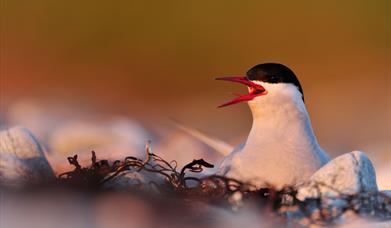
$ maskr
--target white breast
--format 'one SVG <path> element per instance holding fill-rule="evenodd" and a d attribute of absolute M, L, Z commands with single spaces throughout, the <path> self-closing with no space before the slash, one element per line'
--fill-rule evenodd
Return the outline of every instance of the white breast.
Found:
<path fill-rule="evenodd" d="M 268 89 L 268 94 L 257 98 L 249 102 L 250 107 L 253 115 L 253 125 L 249 135 L 243 147 L 233 152 L 225 158 L 221 166 L 219 173 L 237 179 L 251 182 L 258 187 L 262 187 L 268 185 L 272 185 L 278 188 L 288 185 L 292 185 L 305 181 L 317 170 L 326 163 L 329 159 L 328 155 L 324 153 L 318 144 L 312 129 L 308 115 L 300 93 L 293 85 L 287 84 L 269 84 L 265 83 L 261 85 Z"/>

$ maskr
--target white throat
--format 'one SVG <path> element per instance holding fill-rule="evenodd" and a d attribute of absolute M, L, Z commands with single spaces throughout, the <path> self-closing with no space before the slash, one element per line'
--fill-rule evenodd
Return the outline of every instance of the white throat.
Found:
<path fill-rule="evenodd" d="M 268 92 L 268 94 L 263 96 L 257 97 L 248 103 L 253 117 L 253 124 L 248 138 L 246 144 L 257 144 L 261 143 L 265 146 L 269 144 L 288 144 L 297 148 L 308 148 L 310 147 L 315 149 L 319 147 L 317 140 L 312 129 L 310 119 L 302 98 L 301 94 L 293 84 L 276 84 L 262 83 Z"/>

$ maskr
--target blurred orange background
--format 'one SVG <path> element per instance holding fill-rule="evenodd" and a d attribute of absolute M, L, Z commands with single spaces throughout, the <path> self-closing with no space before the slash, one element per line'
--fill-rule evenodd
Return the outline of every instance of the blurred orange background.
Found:
<path fill-rule="evenodd" d="M 249 111 L 244 104 L 224 109 L 215 109 L 217 105 L 229 98 L 231 91 L 245 90 L 239 86 L 216 82 L 212 79 L 217 76 L 242 74 L 255 64 L 266 62 L 277 62 L 285 64 L 295 71 L 302 83 L 313 126 L 321 145 L 333 155 L 357 149 L 367 150 L 370 155 L 376 150 L 384 152 L 390 162 L 391 114 L 391 73 L 390 0 L 369 1 L 361 0 L 335 1 L 179 1 L 97 1 L 3 0 L 1 4 L 1 67 L 0 96 L 1 100 L 0 121 L 5 122 L 8 107 L 17 101 L 29 99 L 62 104 L 71 104 L 94 113 L 109 114 L 123 114 L 139 120 L 152 129 L 162 127 L 170 116 L 201 130 L 230 142 L 237 142 L 244 138 L 249 130 L 251 122 Z"/>

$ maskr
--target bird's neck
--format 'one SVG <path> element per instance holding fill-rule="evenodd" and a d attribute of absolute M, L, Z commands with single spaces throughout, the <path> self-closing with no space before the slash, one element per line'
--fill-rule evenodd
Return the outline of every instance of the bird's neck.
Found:
<path fill-rule="evenodd" d="M 312 129 L 308 113 L 303 102 L 301 100 L 296 102 L 268 103 L 266 102 L 262 104 L 250 104 L 249 103 L 253 118 L 253 122 L 251 130 L 245 146 L 253 147 L 254 146 L 259 147 L 261 146 L 274 148 L 276 145 L 297 150 L 316 150 L 320 149 L 317 141 Z"/>

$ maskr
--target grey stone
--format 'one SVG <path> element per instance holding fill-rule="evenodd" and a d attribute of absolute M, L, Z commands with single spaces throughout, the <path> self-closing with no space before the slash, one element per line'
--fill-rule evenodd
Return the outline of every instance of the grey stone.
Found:
<path fill-rule="evenodd" d="M 31 132 L 24 128 L 20 127 L 14 127 L 0 132 L 0 184 L 5 185 L 23 185 L 29 183 L 38 184 L 54 178 L 53 172 L 45 156 L 43 148 L 35 138 Z"/>
<path fill-rule="evenodd" d="M 319 197 L 320 195 L 324 196 L 333 197 L 342 194 L 354 194 L 360 192 L 374 192 L 378 191 L 378 187 L 377 187 L 375 171 L 372 163 L 366 155 L 366 154 L 360 151 L 353 151 L 353 152 L 342 155 L 332 160 L 325 165 L 312 175 L 309 182 L 299 188 L 299 199 L 308 198 Z"/>

